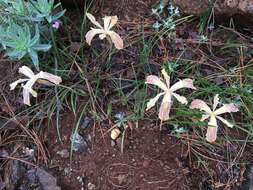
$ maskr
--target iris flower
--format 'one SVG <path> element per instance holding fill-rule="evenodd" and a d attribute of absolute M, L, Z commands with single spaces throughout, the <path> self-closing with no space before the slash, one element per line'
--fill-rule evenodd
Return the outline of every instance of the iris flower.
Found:
<path fill-rule="evenodd" d="M 186 98 L 174 92 L 182 88 L 185 88 L 196 89 L 193 85 L 193 80 L 191 79 L 184 79 L 179 81 L 170 87 L 170 78 L 164 69 L 163 68 L 162 73 L 162 74 L 165 80 L 165 82 L 161 80 L 158 76 L 153 75 L 147 76 L 146 80 L 146 84 L 150 84 L 158 86 L 158 87 L 164 91 L 158 94 L 154 97 L 155 98 L 150 99 L 147 105 L 146 111 L 153 107 L 161 96 L 163 96 L 163 97 L 159 112 L 159 118 L 161 121 L 165 121 L 169 119 L 169 116 L 172 103 L 172 97 L 175 97 L 179 102 L 183 104 L 187 104 L 188 102 Z"/>
<path fill-rule="evenodd" d="M 30 106 L 30 93 L 33 97 L 37 97 L 37 92 L 32 89 L 32 86 L 37 82 L 39 82 L 43 84 L 46 84 L 47 82 L 48 81 L 55 84 L 56 85 L 60 84 L 62 81 L 61 77 L 45 72 L 41 71 L 37 74 L 34 74 L 32 70 L 26 66 L 21 66 L 23 67 L 19 68 L 19 72 L 29 78 L 25 79 L 19 79 L 16 81 L 10 84 L 10 90 L 14 90 L 19 83 L 23 84 L 22 85 L 23 91 L 23 103 Z"/>
<path fill-rule="evenodd" d="M 232 103 L 228 104 L 225 104 L 221 107 L 217 109 L 216 110 L 218 103 L 219 105 L 219 96 L 217 93 L 214 98 L 212 109 L 203 101 L 198 99 L 193 100 L 190 106 L 191 109 L 199 109 L 205 112 L 202 116 L 201 121 L 203 121 L 209 118 L 208 127 L 206 135 L 206 138 L 208 142 L 213 142 L 216 140 L 217 136 L 217 132 L 218 128 L 217 119 L 229 127 L 233 127 L 233 125 L 223 118 L 219 116 L 222 115 L 220 114 L 235 112 L 239 111 L 237 107 Z"/>
<path fill-rule="evenodd" d="M 104 22 L 104 27 L 103 27 L 98 23 L 93 15 L 89 13 L 86 14 L 88 18 L 97 28 L 91 28 L 91 30 L 87 32 L 86 36 L 86 42 L 90 45 L 93 38 L 97 35 L 99 35 L 99 38 L 102 40 L 107 37 L 111 38 L 110 39 L 114 44 L 117 49 L 123 49 L 123 41 L 121 37 L 115 32 L 111 30 L 113 26 L 117 23 L 118 19 L 118 17 L 116 16 L 106 16 L 103 18 Z"/>

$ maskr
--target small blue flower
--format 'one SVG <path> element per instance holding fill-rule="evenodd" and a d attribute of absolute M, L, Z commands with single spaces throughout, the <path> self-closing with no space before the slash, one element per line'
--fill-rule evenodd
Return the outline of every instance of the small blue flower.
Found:
<path fill-rule="evenodd" d="M 161 10 L 165 9 L 164 8 L 164 4 L 162 3 L 160 3 L 159 8 Z"/>
<path fill-rule="evenodd" d="M 158 14 L 158 10 L 153 8 L 152 9 L 152 14 L 156 14 L 154 15 Z"/>
<path fill-rule="evenodd" d="M 174 9 L 174 6 L 171 4 L 170 4 L 167 9 L 168 9 L 170 15 L 173 15 L 175 7 Z"/>
<path fill-rule="evenodd" d="M 176 9 L 174 11 L 174 15 L 179 17 L 180 16 L 180 12 L 177 6 Z"/>
<path fill-rule="evenodd" d="M 164 22 L 164 27 L 168 29 L 173 30 L 175 29 L 175 25 L 172 18 L 170 17 L 165 21 Z"/>
<path fill-rule="evenodd" d="M 161 27 L 161 24 L 157 21 L 153 24 L 153 28 L 157 30 Z"/>

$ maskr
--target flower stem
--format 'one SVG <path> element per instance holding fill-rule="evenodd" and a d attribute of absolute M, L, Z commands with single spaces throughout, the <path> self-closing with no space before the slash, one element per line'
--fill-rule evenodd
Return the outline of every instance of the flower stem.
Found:
<path fill-rule="evenodd" d="M 57 134 L 60 142 L 62 143 L 60 132 L 60 121 L 59 121 L 61 106 L 62 108 L 58 93 L 58 88 L 56 84 L 54 90 L 55 90 L 56 102 L 56 124 Z M 53 44 L 54 52 L 53 52 L 55 56 L 54 63 L 55 75 L 57 75 L 58 67 L 58 60 L 63 61 L 60 58 L 56 43 L 54 34 L 53 30 L 51 26 L 49 26 L 50 30 L 50 33 Z"/>

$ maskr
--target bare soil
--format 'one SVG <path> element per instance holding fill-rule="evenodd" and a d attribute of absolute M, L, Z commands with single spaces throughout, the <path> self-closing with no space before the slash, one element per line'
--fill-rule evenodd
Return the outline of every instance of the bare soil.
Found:
<path fill-rule="evenodd" d="M 207 190 L 212 189 L 212 182 L 223 178 L 227 178 L 227 168 L 231 169 L 231 175 L 238 172 L 238 176 L 232 176 L 231 180 L 243 181 L 245 168 L 240 168 L 235 172 L 225 160 L 224 162 L 214 159 L 211 161 L 213 155 L 209 156 L 208 151 L 198 152 L 208 161 L 208 168 L 216 168 L 217 172 L 216 179 L 210 179 L 205 168 L 203 170 L 199 169 L 198 164 L 190 154 L 191 151 L 197 151 L 203 149 L 190 150 L 191 145 L 183 143 L 188 141 L 183 141 L 179 138 L 170 135 L 170 130 L 165 127 L 160 132 L 159 123 L 152 123 L 140 121 L 137 126 L 135 123 L 133 129 L 128 128 L 123 142 L 124 152 L 121 152 L 121 138 L 115 142 L 111 140 L 109 131 L 113 124 L 104 122 L 98 123 L 91 123 L 91 126 L 85 129 L 80 129 L 79 133 L 83 136 L 87 144 L 87 148 L 83 151 L 73 152 L 72 161 L 69 156 L 65 158 L 56 153 L 63 150 L 70 150 L 71 143 L 70 138 L 77 122 L 75 117 L 72 112 L 65 110 L 60 116 L 62 142 L 59 141 L 56 130 L 56 126 L 54 124 L 50 126 L 40 135 L 42 143 L 47 150 L 48 160 L 48 164 L 42 164 L 41 167 L 47 168 L 57 179 L 58 185 L 64 190 L 81 190 L 79 189 L 98 190 L 171 190 L 200 189 Z M 141 26 L 145 28 L 147 24 L 150 28 L 150 20 L 144 20 L 151 15 L 151 8 L 159 2 L 158 0 L 138 0 L 134 1 L 128 0 L 108 0 L 96 11 L 101 15 L 118 15 L 120 19 L 119 27 L 122 27 L 125 33 L 131 33 L 131 41 L 138 37 L 138 22 L 142 22 Z M 10 102 L 14 112 L 18 109 L 22 109 L 22 101 L 21 97 L 15 97 L 9 90 L 8 83 L 13 80 L 13 73 L 16 73 L 17 67 L 7 63 L 3 65 L 1 62 L 0 66 L 1 90 L 0 108 L 2 118 L 10 116 L 10 111 L 3 96 Z M 135 66 L 138 64 L 138 51 L 132 47 L 131 52 L 127 55 L 120 52 L 115 60 L 117 67 L 111 67 L 115 73 L 119 71 L 120 63 L 123 68 L 121 71 L 125 77 L 131 79 L 132 75 L 131 64 Z M 169 45 L 165 41 L 164 47 L 157 47 L 157 58 L 152 59 L 153 63 L 153 69 L 159 68 L 159 63 L 162 58 L 168 60 Z M 185 24 L 178 33 L 182 36 L 186 35 L 186 38 L 190 38 L 190 33 L 195 34 L 189 30 L 185 31 Z M 102 86 L 106 89 L 111 89 L 110 82 L 106 82 Z M 225 185 L 217 183 L 217 189 L 224 189 Z M 144 36 L 152 35 L 149 31 L 145 31 Z M 114 92 L 107 92 L 105 99 Z M 224 152 L 217 152 L 218 156 L 226 153 L 224 149 Z M 242 147 L 236 147 L 233 154 Z M 121 111 L 121 106 L 114 112 Z M 82 107 L 82 102 L 80 101 L 78 107 Z M 209 169 L 212 173 L 216 170 Z M 106 76 L 102 76 L 106 80 Z"/>
<path fill-rule="evenodd" d="M 185 164 L 185 147 L 174 137 L 169 137 L 167 132 L 161 133 L 157 124 L 145 123 L 139 124 L 139 127 L 132 130 L 128 129 L 127 133 L 124 139 L 124 153 L 120 152 L 121 144 L 119 139 L 113 147 L 109 133 L 106 133 L 111 126 L 104 124 L 92 126 L 88 129 L 82 129 L 80 132 L 87 142 L 88 146 L 87 151 L 74 153 L 72 162 L 67 158 L 63 158 L 57 154 L 57 151 L 70 148 L 70 136 L 74 127 L 75 122 L 71 113 L 66 113 L 61 118 L 63 143 L 60 143 L 55 130 L 49 130 L 48 139 L 48 147 L 51 162 L 50 167 L 53 168 L 59 179 L 59 184 L 66 190 L 70 189 L 77 190 L 82 188 L 86 189 L 93 184 L 96 189 L 110 190 L 118 189 L 145 190 L 158 190 L 163 189 L 178 190 L 189 189 L 189 182 L 187 178 L 189 171 Z M 116 0 L 118 1 L 106 1 L 101 9 L 102 14 L 111 15 L 117 15 L 120 19 L 120 23 L 125 28 L 124 23 L 137 21 L 141 21 L 144 17 L 150 15 L 150 9 L 158 2 L 157 0 L 141 1 Z M 106 134 L 103 138 L 101 134 Z M 68 170 L 71 165 L 71 171 Z"/>
<path fill-rule="evenodd" d="M 120 141 L 116 141 L 116 145 L 112 146 L 109 134 L 102 139 L 99 127 L 104 131 L 109 130 L 104 126 L 96 126 L 95 136 L 93 138 L 93 128 L 82 130 L 80 132 L 87 142 L 88 146 L 86 151 L 74 153 L 73 160 L 71 164 L 72 171 L 65 173 L 70 166 L 70 162 L 69 158 L 63 159 L 61 156 L 57 155 L 57 151 L 70 148 L 70 138 L 71 130 L 74 126 L 73 116 L 70 114 L 65 114 L 62 118 L 63 125 L 61 130 L 63 133 L 63 144 L 59 143 L 55 130 L 50 130 L 48 136 L 49 150 L 51 157 L 51 162 L 50 167 L 54 169 L 60 179 L 59 182 L 64 190 L 69 190 L 67 189 L 80 190 L 83 186 L 85 190 L 89 183 L 95 184 L 96 189 L 117 189 L 146 190 L 164 189 L 179 190 L 188 189 L 188 185 L 187 176 L 189 171 L 184 165 L 182 160 L 184 151 L 182 144 L 176 138 L 170 137 L 166 134 L 162 134 L 157 126 L 150 124 L 140 124 L 139 128 L 127 131 L 124 143 L 124 153 L 120 152 Z M 81 177 L 83 183 L 79 182 Z"/>

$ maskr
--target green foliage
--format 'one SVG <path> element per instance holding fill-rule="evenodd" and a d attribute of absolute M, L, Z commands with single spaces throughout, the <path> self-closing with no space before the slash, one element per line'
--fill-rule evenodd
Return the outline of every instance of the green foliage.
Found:
<path fill-rule="evenodd" d="M 176 21 L 175 21 L 177 17 L 180 17 L 180 13 L 178 7 L 174 7 L 171 3 L 167 8 L 167 13 L 165 17 L 161 15 L 164 12 L 165 6 L 163 1 L 161 1 L 159 5 L 156 9 L 152 9 L 153 14 L 154 14 L 158 17 L 158 21 L 155 22 L 153 26 L 153 28 L 155 28 L 157 30 L 163 29 L 163 28 L 167 30 L 174 30 L 176 25 Z"/>
<path fill-rule="evenodd" d="M 35 19 L 33 20 L 39 21 L 43 21 L 45 18 L 49 24 L 55 21 L 64 15 L 65 11 L 66 10 L 63 10 L 59 12 L 54 15 L 53 13 L 53 9 L 54 10 L 60 6 L 62 5 L 59 3 L 55 5 L 54 4 L 54 0 L 39 0 L 35 1 L 31 1 L 31 4 L 30 2 L 29 6 L 32 12 L 35 16 Z"/>
<path fill-rule="evenodd" d="M 8 7 L 4 10 L 8 13 L 11 13 L 12 15 L 16 15 L 22 18 L 27 18 L 25 17 L 29 16 L 29 12 L 30 12 L 27 6 L 28 4 L 29 3 L 22 1 L 24 0 L 17 0 L 15 1 L 10 2 L 12 3 L 7 3 Z"/>
<path fill-rule="evenodd" d="M 152 9 L 152 12 L 155 17 L 156 17 L 156 21 L 153 25 L 153 27 L 157 32 L 158 35 L 162 37 L 164 37 L 168 39 L 173 40 L 176 38 L 176 27 L 181 24 L 189 20 L 192 16 L 181 17 L 180 12 L 178 7 L 173 6 L 173 4 L 169 3 L 169 5 L 165 5 L 165 1 L 161 0 L 159 5 L 156 8 Z"/>
<path fill-rule="evenodd" d="M 23 26 L 13 23 L 6 27 L 7 28 L 0 27 L 0 39 L 3 47 L 6 51 L 6 55 L 7 55 L 12 59 L 16 59 L 20 60 L 22 58 L 26 55 L 29 55 L 32 60 L 33 64 L 38 68 L 39 64 L 38 55 L 37 51 L 42 51 L 46 52 L 50 49 L 51 45 L 47 44 L 40 44 L 40 36 L 38 26 L 37 24 L 35 28 L 35 33 L 32 37 L 31 32 L 29 26 L 26 24 Z"/>
<path fill-rule="evenodd" d="M 49 31 L 48 27 L 52 27 L 52 23 L 57 21 L 65 12 L 65 10 L 57 11 L 54 10 L 62 5 L 59 3 L 54 6 L 54 0 L 41 0 L 35 1 L 13 0 L 0 0 L 0 42 L 2 49 L 6 51 L 6 55 L 12 59 L 16 59 L 19 60 L 28 55 L 37 69 L 39 69 L 39 63 L 38 52 L 44 52 L 48 51 L 51 47 L 50 42 L 46 39 L 40 37 L 44 36 L 48 36 Z M 46 43 L 41 43 L 42 40 Z"/>

